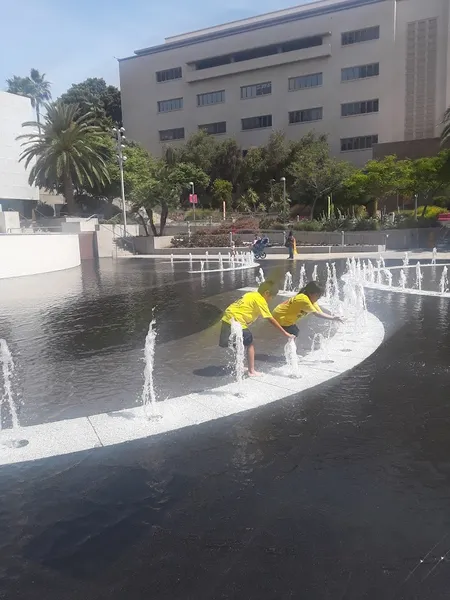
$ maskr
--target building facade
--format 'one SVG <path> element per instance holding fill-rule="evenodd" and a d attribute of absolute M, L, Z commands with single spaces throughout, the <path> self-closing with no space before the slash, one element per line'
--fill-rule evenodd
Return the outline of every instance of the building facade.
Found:
<path fill-rule="evenodd" d="M 372 147 L 376 144 L 438 137 L 444 110 L 450 106 L 450 0 L 322 0 L 297 7 L 169 38 L 161 45 L 136 51 L 134 56 L 119 60 L 124 124 L 128 135 L 157 156 L 167 144 L 180 144 L 199 129 L 205 129 L 210 135 L 235 137 L 245 150 L 264 143 L 273 130 L 283 130 L 289 139 L 297 139 L 311 131 L 328 134 L 332 154 L 361 165 L 372 157 Z"/>
<path fill-rule="evenodd" d="M 28 180 L 30 168 L 26 170 L 24 164 L 19 161 L 22 149 L 17 137 L 24 133 L 22 123 L 29 121 L 35 121 L 35 115 L 29 98 L 24 97 L 0 91 L 0 205 L 3 210 L 14 210 L 25 216 L 31 216 L 31 211 L 39 199 L 39 191 L 37 187 L 29 185 Z"/>

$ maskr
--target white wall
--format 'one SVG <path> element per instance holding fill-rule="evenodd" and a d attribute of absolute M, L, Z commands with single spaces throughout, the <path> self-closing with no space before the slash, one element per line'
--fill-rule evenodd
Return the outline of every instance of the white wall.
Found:
<path fill-rule="evenodd" d="M 0 91 L 0 200 L 39 200 L 39 188 L 29 186 L 28 181 L 29 170 L 25 170 L 24 163 L 19 163 L 19 158 L 22 151 L 21 144 L 16 138 L 27 131 L 22 128 L 22 124 L 27 121 L 34 121 L 35 117 L 30 100 L 24 97 Z"/>
<path fill-rule="evenodd" d="M 78 235 L 62 234 L 38 234 L 30 235 L 16 234 L 0 235 L 0 279 L 51 272 L 72 268 L 81 265 Z"/>

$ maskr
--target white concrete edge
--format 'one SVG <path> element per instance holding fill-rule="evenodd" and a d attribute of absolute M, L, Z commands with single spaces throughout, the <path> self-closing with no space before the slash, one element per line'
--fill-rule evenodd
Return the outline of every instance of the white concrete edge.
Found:
<path fill-rule="evenodd" d="M 450 292 L 441 293 L 437 291 L 425 290 L 420 290 L 413 288 L 389 287 L 388 285 L 368 282 L 362 278 L 360 282 L 364 287 L 364 288 L 403 294 L 425 296 L 439 298 L 450 298 Z M 417 263 L 416 264 L 395 266 L 380 268 L 374 268 L 375 272 L 379 272 L 405 269 L 416 269 Z M 421 264 L 421 269 L 430 268 L 436 269 L 446 267 L 450 267 L 450 263 L 431 264 Z M 350 275 L 345 273 L 342 277 L 343 280 Z"/>
<path fill-rule="evenodd" d="M 348 321 L 338 327 L 336 333 L 328 342 L 327 349 L 313 352 L 300 362 L 301 379 L 293 379 L 284 367 L 272 369 L 261 378 L 247 379 L 240 383 L 232 383 L 207 391 L 203 394 L 194 394 L 173 398 L 157 403 L 156 410 L 162 414 L 161 420 L 147 419 L 143 406 L 69 420 L 64 420 L 15 429 L 0 430 L 0 465 L 5 465 L 48 458 L 141 439 L 215 420 L 265 405 L 306 390 L 338 376 L 355 367 L 375 352 L 384 339 L 384 326 L 374 315 L 366 312 L 362 320 Z M 26 445 L 21 446 L 21 440 L 27 441 Z"/>
<path fill-rule="evenodd" d="M 221 269 L 214 269 L 194 270 L 189 270 L 188 273 L 193 274 L 218 273 L 216 272 L 230 272 L 242 270 L 252 269 L 260 266 L 259 263 L 254 263 L 254 264 L 234 266 L 235 267 L 229 267 Z"/>

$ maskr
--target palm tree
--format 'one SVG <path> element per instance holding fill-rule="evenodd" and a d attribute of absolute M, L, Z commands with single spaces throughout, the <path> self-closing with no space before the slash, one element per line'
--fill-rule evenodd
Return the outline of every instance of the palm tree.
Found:
<path fill-rule="evenodd" d="M 51 104 L 45 104 L 46 114 L 40 130 L 37 122 L 26 122 L 22 126 L 33 128 L 34 132 L 22 135 L 16 138 L 26 140 L 21 144 L 24 148 L 19 161 L 25 161 L 26 168 L 35 160 L 29 175 L 29 184 L 51 190 L 61 190 L 66 201 L 69 214 L 73 214 L 76 208 L 73 189 L 84 189 L 103 185 L 110 181 L 107 162 L 110 147 L 101 128 L 96 125 L 92 113 L 78 116 L 78 104 L 67 105 L 58 101 Z"/>
<path fill-rule="evenodd" d="M 41 74 L 37 69 L 32 68 L 30 71 L 30 76 L 24 77 L 13 76 L 12 78 L 6 80 L 8 86 L 7 91 L 18 95 L 26 96 L 30 98 L 32 106 L 36 112 L 36 120 L 38 125 L 38 129 L 40 132 L 40 107 L 42 103 L 49 102 L 51 99 L 51 83 L 45 80 L 45 74 Z"/>
<path fill-rule="evenodd" d="M 450 142 L 450 108 L 448 108 L 445 113 L 443 118 L 443 122 L 444 128 L 441 137 L 441 144 L 444 145 L 449 142 Z"/>

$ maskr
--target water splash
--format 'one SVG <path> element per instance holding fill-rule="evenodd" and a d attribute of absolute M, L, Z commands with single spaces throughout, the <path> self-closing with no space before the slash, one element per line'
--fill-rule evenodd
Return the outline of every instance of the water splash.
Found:
<path fill-rule="evenodd" d="M 387 280 L 387 284 L 390 289 L 392 287 L 393 277 L 393 276 L 390 270 L 385 268 L 384 267 L 383 272 Z"/>
<path fill-rule="evenodd" d="M 192 270 L 193 259 L 192 254 L 193 253 L 189 253 L 189 259 L 190 269 Z"/>
<path fill-rule="evenodd" d="M 219 268 L 222 272 L 223 270 L 223 258 L 221 253 L 219 251 L 218 259 L 219 257 Z"/>
<path fill-rule="evenodd" d="M 405 268 L 409 266 L 409 253 L 407 252 L 405 252 L 403 260 L 403 265 Z"/>
<path fill-rule="evenodd" d="M 229 347 L 233 349 L 234 353 L 234 366 L 236 381 L 241 389 L 244 380 L 245 368 L 245 351 L 243 339 L 243 329 L 240 323 L 232 319 L 231 324 L 231 332 L 229 342 Z"/>
<path fill-rule="evenodd" d="M 405 290 L 407 285 L 407 277 L 403 268 L 402 270 L 401 268 L 400 272 L 399 285 L 402 290 Z"/>
<path fill-rule="evenodd" d="M 431 264 L 434 265 L 436 265 L 437 253 L 437 249 L 435 246 L 432 251 L 432 260 Z"/>
<path fill-rule="evenodd" d="M 417 262 L 416 267 L 416 286 L 419 291 L 423 290 L 422 289 L 422 285 L 423 275 L 421 270 L 421 266 L 420 262 Z"/>
<path fill-rule="evenodd" d="M 201 272 L 203 272 L 205 268 L 205 263 L 206 262 L 202 261 L 200 263 L 201 268 Z"/>
<path fill-rule="evenodd" d="M 291 338 L 286 344 L 284 349 L 284 353 L 289 376 L 293 378 L 300 378 L 299 363 L 296 344 L 295 339 Z"/>
<path fill-rule="evenodd" d="M 0 339 L 0 362 L 3 380 L 3 393 L 0 404 L 0 431 L 2 428 L 2 408 L 6 406 L 10 414 L 13 428 L 19 428 L 19 423 L 17 409 L 14 399 L 12 384 L 12 380 L 14 372 L 14 364 L 12 355 L 5 339 Z"/>
<path fill-rule="evenodd" d="M 327 261 L 326 266 L 327 276 L 326 280 L 325 291 L 325 297 L 328 302 L 331 298 L 332 290 L 332 273 L 330 264 Z"/>
<path fill-rule="evenodd" d="M 285 292 L 289 292 L 292 291 L 292 274 L 289 272 L 287 272 L 285 276 L 283 291 Z"/>
<path fill-rule="evenodd" d="M 259 271 L 259 276 L 256 276 L 256 281 L 258 285 L 258 286 L 265 282 L 265 277 L 264 272 L 262 268 L 260 268 Z"/>
<path fill-rule="evenodd" d="M 446 265 L 443 269 L 443 270 L 440 282 L 440 293 L 443 294 L 448 292 L 450 290 L 449 289 L 448 269 Z"/>
<path fill-rule="evenodd" d="M 148 419 L 157 420 L 161 418 L 161 415 L 157 413 L 156 406 L 157 405 L 155 389 L 154 388 L 154 364 L 156 340 L 157 335 L 156 326 L 156 321 L 154 317 L 150 323 L 148 332 L 146 337 L 144 351 L 145 368 L 144 369 L 144 384 L 142 394 L 142 404 L 144 408 L 144 413 Z"/>
<path fill-rule="evenodd" d="M 171 262 L 172 266 L 174 263 L 174 256 L 172 253 L 170 257 Z"/>
<path fill-rule="evenodd" d="M 304 288 L 307 282 L 306 270 L 305 265 L 302 265 L 300 269 L 300 274 L 298 288 L 299 291 Z"/>
<path fill-rule="evenodd" d="M 312 275 L 312 279 L 313 281 L 317 281 L 318 279 L 318 265 L 314 265 L 314 267 Z"/>

